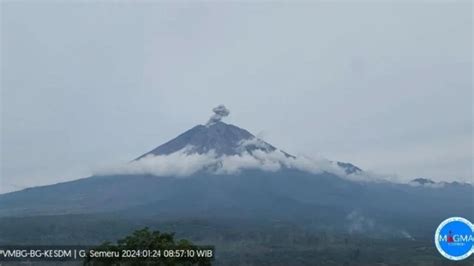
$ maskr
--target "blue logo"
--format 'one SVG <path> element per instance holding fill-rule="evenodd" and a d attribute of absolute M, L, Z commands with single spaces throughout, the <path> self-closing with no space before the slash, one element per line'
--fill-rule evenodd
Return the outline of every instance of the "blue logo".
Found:
<path fill-rule="evenodd" d="M 436 247 L 440 253 L 442 255 L 446 258 L 452 260 L 463 260 L 470 256 L 474 251 L 474 225 L 466 219 L 461 217 L 452 217 L 443 221 L 438 227 L 435 234 L 435 243 Z"/>

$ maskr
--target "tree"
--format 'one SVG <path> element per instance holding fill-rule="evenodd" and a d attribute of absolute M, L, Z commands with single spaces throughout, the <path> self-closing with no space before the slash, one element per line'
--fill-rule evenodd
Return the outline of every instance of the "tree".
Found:
<path fill-rule="evenodd" d="M 99 247 L 89 250 L 88 255 L 84 261 L 84 265 L 89 266 L 112 265 L 128 266 L 143 265 L 149 265 L 172 266 L 178 265 L 189 266 L 193 265 L 200 266 L 204 266 L 211 265 L 211 257 L 202 255 L 198 255 L 196 251 L 209 249 L 208 247 L 204 248 L 196 246 L 189 241 L 184 239 L 177 241 L 174 240 L 174 233 L 162 233 L 159 231 L 151 231 L 147 228 L 137 230 L 131 235 L 127 236 L 123 239 L 118 240 L 115 245 L 109 242 L 104 243 Z M 98 257 L 94 254 L 109 254 L 105 257 Z"/>

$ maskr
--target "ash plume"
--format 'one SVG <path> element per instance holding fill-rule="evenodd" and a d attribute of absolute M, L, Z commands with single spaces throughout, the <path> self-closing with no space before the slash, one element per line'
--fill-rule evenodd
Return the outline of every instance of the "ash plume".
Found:
<path fill-rule="evenodd" d="M 220 121 L 221 121 L 222 118 L 227 116 L 230 114 L 230 110 L 225 107 L 224 105 L 220 105 L 212 109 L 213 113 L 214 111 L 214 115 L 212 115 L 207 123 L 207 125 L 211 125 Z"/>

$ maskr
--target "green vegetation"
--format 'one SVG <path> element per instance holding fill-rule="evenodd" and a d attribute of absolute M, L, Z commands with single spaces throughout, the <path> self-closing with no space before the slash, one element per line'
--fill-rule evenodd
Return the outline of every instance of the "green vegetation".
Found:
<path fill-rule="evenodd" d="M 115 245 L 109 242 L 105 243 L 91 251 L 83 264 L 88 266 L 97 265 L 128 265 L 132 266 L 137 265 L 158 265 L 162 266 L 189 265 L 195 265 L 204 266 L 211 265 L 211 258 L 197 256 L 194 251 L 201 249 L 189 241 L 184 239 L 177 241 L 174 240 L 174 234 L 162 233 L 159 231 L 151 231 L 147 228 L 136 231 L 131 235 L 117 241 Z M 98 257 L 92 254 L 108 254 L 108 257 Z"/>
<path fill-rule="evenodd" d="M 321 265 L 377 266 L 390 265 L 409 266 L 474 265 L 474 256 L 459 262 L 448 261 L 437 252 L 433 242 L 433 232 L 423 233 L 414 230 L 410 231 L 414 239 L 409 239 L 402 236 L 398 237 L 368 234 L 364 232 L 350 233 L 331 228 L 314 230 L 305 225 L 273 220 L 257 221 L 248 221 L 236 218 L 227 220 L 217 219 L 174 219 L 162 220 L 155 217 L 129 220 L 114 216 L 88 215 L 66 215 L 62 216 L 27 217 L 19 218 L 0 218 L 0 244 L 27 244 L 50 245 L 54 244 L 87 245 L 97 245 L 107 240 L 123 239 L 113 245 L 109 243 L 101 248 L 119 249 L 128 246 L 132 248 L 141 247 L 158 247 L 162 244 L 179 245 L 180 242 L 173 239 L 187 239 L 194 243 L 184 242 L 193 245 L 211 245 L 215 247 L 215 258 L 211 265 L 293 265 Z M 148 265 L 171 265 L 178 263 L 177 265 L 192 265 L 192 262 L 174 261 L 170 259 L 169 264 L 149 260 Z M 152 230 L 140 230 L 125 238 L 137 228 L 142 228 L 147 226 Z M 162 232 L 176 232 L 176 236 L 152 231 L 158 229 Z M 88 265 L 101 265 L 100 261 Z M 146 265 L 143 260 L 138 265 Z M 427 226 L 420 223 L 420 228 Z"/>

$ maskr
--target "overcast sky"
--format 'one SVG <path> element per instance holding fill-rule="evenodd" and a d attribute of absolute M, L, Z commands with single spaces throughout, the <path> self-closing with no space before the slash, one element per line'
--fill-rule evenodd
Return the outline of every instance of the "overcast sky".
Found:
<path fill-rule="evenodd" d="M 224 104 L 232 111 L 225 121 L 243 127 L 276 146 L 296 155 L 301 154 L 351 162 L 364 169 L 406 178 L 425 177 L 437 180 L 473 180 L 472 39 L 472 6 L 470 2 L 369 3 L 317 2 L 300 4 L 278 3 L 151 3 L 36 3 L 25 1 L 18 3 L 2 1 L 1 28 L 1 192 L 85 177 L 98 167 L 135 158 L 199 123 L 205 123 L 216 105 Z"/>

